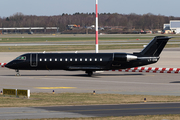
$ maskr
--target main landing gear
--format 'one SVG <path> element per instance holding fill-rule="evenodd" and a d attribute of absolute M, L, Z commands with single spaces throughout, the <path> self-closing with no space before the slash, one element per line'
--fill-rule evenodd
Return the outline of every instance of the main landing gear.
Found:
<path fill-rule="evenodd" d="M 14 76 L 20 76 L 19 70 L 14 70 L 16 71 L 16 75 Z"/>
<path fill-rule="evenodd" d="M 93 71 L 86 71 L 86 73 L 89 74 L 87 75 L 91 77 L 93 75 Z"/>

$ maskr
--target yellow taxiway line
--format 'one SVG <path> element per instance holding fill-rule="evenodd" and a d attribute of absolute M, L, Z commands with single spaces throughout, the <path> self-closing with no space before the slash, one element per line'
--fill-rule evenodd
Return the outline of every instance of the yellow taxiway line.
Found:
<path fill-rule="evenodd" d="M 37 89 L 76 89 L 76 87 L 34 87 Z"/>

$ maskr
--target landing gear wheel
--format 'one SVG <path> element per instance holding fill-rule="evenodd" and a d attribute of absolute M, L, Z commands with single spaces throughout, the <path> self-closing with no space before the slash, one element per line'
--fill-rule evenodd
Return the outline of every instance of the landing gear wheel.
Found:
<path fill-rule="evenodd" d="M 14 76 L 20 76 L 20 74 L 18 73 Z"/>
<path fill-rule="evenodd" d="M 16 75 L 14 76 L 20 76 L 19 70 L 14 70 L 16 71 Z"/>
<path fill-rule="evenodd" d="M 87 75 L 91 77 L 93 75 L 93 71 L 86 71 L 86 73 L 89 74 Z"/>

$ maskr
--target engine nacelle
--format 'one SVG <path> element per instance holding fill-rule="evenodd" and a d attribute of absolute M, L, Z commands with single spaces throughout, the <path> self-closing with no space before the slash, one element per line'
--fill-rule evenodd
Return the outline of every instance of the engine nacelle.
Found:
<path fill-rule="evenodd" d="M 114 53 L 114 61 L 124 62 L 128 62 L 133 60 L 137 60 L 137 56 L 132 55 L 123 53 Z"/>

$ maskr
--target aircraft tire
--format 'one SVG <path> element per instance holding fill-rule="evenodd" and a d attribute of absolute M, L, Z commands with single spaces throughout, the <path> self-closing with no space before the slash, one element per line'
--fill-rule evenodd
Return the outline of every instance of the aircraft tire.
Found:
<path fill-rule="evenodd" d="M 89 74 L 87 75 L 91 77 L 93 75 L 93 71 L 86 71 L 86 73 Z"/>

